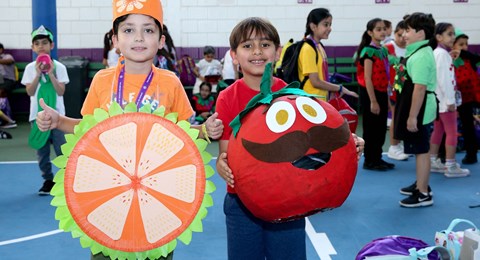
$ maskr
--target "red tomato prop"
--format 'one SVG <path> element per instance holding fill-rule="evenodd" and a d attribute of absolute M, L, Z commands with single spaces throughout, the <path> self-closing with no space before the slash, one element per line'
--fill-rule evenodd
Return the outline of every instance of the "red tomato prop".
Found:
<path fill-rule="evenodd" d="M 241 125 L 229 141 L 228 153 L 228 162 L 235 177 L 235 190 L 246 207 L 257 217 L 266 221 L 277 222 L 299 218 L 341 206 L 351 191 L 357 171 L 357 158 L 355 144 L 350 132 L 348 124 L 335 108 L 326 102 L 308 96 L 284 95 L 273 99 L 270 104 L 261 104 L 252 108 L 240 117 Z"/>

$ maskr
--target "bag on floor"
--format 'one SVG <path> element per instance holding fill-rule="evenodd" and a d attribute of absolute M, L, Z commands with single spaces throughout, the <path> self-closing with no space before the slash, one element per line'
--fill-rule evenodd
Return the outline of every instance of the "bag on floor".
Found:
<path fill-rule="evenodd" d="M 414 248 L 409 249 L 409 256 L 399 255 L 390 255 L 380 256 L 366 257 L 365 260 L 429 260 L 434 254 L 438 253 L 440 255 L 440 259 L 435 256 L 435 259 L 448 260 L 452 259 L 450 254 L 446 248 L 438 246 L 433 246 L 418 250 Z"/>
<path fill-rule="evenodd" d="M 423 249 L 428 247 L 429 245 L 423 241 L 419 239 L 403 236 L 397 236 L 388 236 L 376 239 L 367 244 L 360 250 L 355 259 L 355 260 L 374 259 L 390 259 L 388 260 L 401 259 L 408 260 L 417 258 L 410 258 L 410 251 Z M 428 257 L 429 260 L 434 260 L 438 259 L 436 252 L 432 252 Z M 389 258 L 373 258 L 375 257 L 391 257 Z"/>
<path fill-rule="evenodd" d="M 446 248 L 450 253 L 452 255 L 452 259 L 457 260 L 459 259 L 460 254 L 464 237 L 464 231 L 453 231 L 456 226 L 461 223 L 465 223 L 474 228 L 472 229 L 474 230 L 470 229 L 470 230 L 478 232 L 477 228 L 476 228 L 475 224 L 468 220 L 464 219 L 454 219 L 450 224 L 447 229 L 439 232 L 436 232 L 435 237 L 435 246 L 442 246 Z"/>
<path fill-rule="evenodd" d="M 464 236 L 462 245 L 460 253 L 460 259 L 465 260 L 473 260 L 480 259 L 480 233 L 478 229 L 474 230 L 468 229 L 464 231 Z"/>

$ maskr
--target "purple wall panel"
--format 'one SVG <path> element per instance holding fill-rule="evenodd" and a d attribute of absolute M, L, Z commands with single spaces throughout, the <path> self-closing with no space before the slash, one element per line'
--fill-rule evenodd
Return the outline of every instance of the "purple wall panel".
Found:
<path fill-rule="evenodd" d="M 103 49 L 99 48 L 94 48 L 90 49 L 58 49 L 58 57 L 69 56 L 80 56 L 88 58 L 91 62 L 101 62 L 103 58 Z M 337 57 L 353 57 L 356 50 L 357 46 L 324 46 L 328 57 L 332 58 Z M 203 58 L 203 47 L 177 47 L 177 59 L 181 58 L 186 53 L 196 60 Z M 16 61 L 21 62 L 27 62 L 32 61 L 32 51 L 29 49 L 6 49 L 5 52 L 13 55 Z M 221 60 L 224 56 L 229 47 L 216 47 L 216 58 Z M 469 50 L 475 53 L 480 53 L 480 44 L 478 45 L 469 45 Z"/>

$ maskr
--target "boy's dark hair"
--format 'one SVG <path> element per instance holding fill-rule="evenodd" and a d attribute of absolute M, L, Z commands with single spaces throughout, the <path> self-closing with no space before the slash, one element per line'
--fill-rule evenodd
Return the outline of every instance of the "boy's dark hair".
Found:
<path fill-rule="evenodd" d="M 369 31 L 373 31 L 378 22 L 383 22 L 385 21 L 380 18 L 374 18 L 367 22 L 366 29 L 363 34 L 358 48 L 356 52 L 356 61 L 359 61 L 361 57 L 360 56 L 362 50 L 372 42 L 372 38 L 368 33 Z"/>
<path fill-rule="evenodd" d="M 332 17 L 332 16 L 328 9 L 324 8 L 318 8 L 311 10 L 308 16 L 307 17 L 306 26 L 306 30 L 304 35 L 305 37 L 313 33 L 310 27 L 310 23 L 312 23 L 316 25 L 326 18 Z"/>
<path fill-rule="evenodd" d="M 0 45 L 0 49 L 4 49 L 4 46 L 1 42 Z"/>
<path fill-rule="evenodd" d="M 125 21 L 128 17 L 131 14 L 129 14 L 121 16 L 114 20 L 113 25 L 113 35 L 118 35 L 118 28 L 121 22 Z M 159 21 L 154 18 L 152 16 L 152 19 L 154 19 L 155 23 L 158 27 L 160 31 L 159 38 L 160 39 L 163 34 L 163 28 Z"/>
<path fill-rule="evenodd" d="M 455 44 L 458 40 L 463 38 L 468 40 L 470 38 L 466 35 L 464 34 L 460 34 L 462 35 L 456 36 L 454 43 Z"/>
<path fill-rule="evenodd" d="M 45 29 L 50 35 L 48 35 L 39 34 L 33 37 L 32 39 L 32 43 L 36 41 L 36 40 L 43 39 L 49 39 L 47 40 L 51 43 L 53 43 L 52 38 L 51 40 L 50 36 L 51 35 L 53 35 L 52 31 L 48 28 L 44 26 Z M 36 31 L 39 29 L 36 29 L 32 31 L 32 34 Z"/>
<path fill-rule="evenodd" d="M 408 27 L 404 24 L 406 23 L 402 20 L 398 22 L 396 26 L 394 31 L 395 33 L 402 29 L 404 30 Z"/>
<path fill-rule="evenodd" d="M 385 25 L 386 28 L 391 28 L 392 24 L 391 21 L 387 20 L 384 19 L 383 21 Z"/>
<path fill-rule="evenodd" d="M 256 17 L 251 17 L 243 20 L 234 27 L 230 35 L 229 41 L 230 43 L 230 48 L 234 51 L 236 51 L 239 45 L 243 42 L 247 41 L 254 32 L 258 35 L 263 35 L 267 39 L 273 42 L 276 48 L 280 48 L 280 38 L 278 32 L 274 26 L 268 21 L 262 18 Z"/>
<path fill-rule="evenodd" d="M 204 47 L 203 51 L 203 55 L 206 55 L 211 54 L 215 55 L 215 48 L 212 46 L 207 45 L 207 46 Z"/>
<path fill-rule="evenodd" d="M 405 20 L 404 21 L 407 28 L 409 27 L 416 30 L 417 32 L 421 30 L 424 30 L 425 35 L 425 39 L 428 40 L 432 39 L 434 36 L 435 25 L 436 23 L 432 15 L 419 12 L 415 12 L 407 16 Z"/>

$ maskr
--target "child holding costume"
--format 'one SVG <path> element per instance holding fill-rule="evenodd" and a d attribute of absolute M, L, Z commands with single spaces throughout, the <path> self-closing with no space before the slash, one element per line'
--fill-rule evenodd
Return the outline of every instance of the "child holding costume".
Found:
<path fill-rule="evenodd" d="M 32 127 L 29 137 L 29 145 L 37 151 L 37 156 L 39 165 L 44 181 L 43 185 L 38 192 L 39 195 L 48 195 L 54 184 L 53 179 L 52 165 L 50 161 L 50 153 L 52 144 L 57 157 L 62 154 L 61 147 L 65 142 L 64 134 L 61 130 L 51 129 L 51 131 L 43 132 L 42 133 L 40 123 L 36 118 L 38 113 L 44 109 L 41 106 L 42 102 L 55 109 L 57 114 L 65 115 L 65 109 L 63 97 L 65 90 L 65 85 L 69 83 L 69 79 L 66 67 L 54 59 L 46 74 L 42 72 L 42 63 L 34 61 L 28 64 L 25 69 L 21 82 L 26 88 L 27 93 L 30 97 L 30 113 L 29 117 Z M 50 30 L 42 26 L 32 32 L 32 50 L 38 55 L 45 54 L 50 56 L 50 51 L 54 48 L 53 35 Z"/>
<path fill-rule="evenodd" d="M 462 104 L 457 108 L 462 127 L 462 134 L 464 139 L 466 154 L 462 160 L 462 164 L 472 164 L 477 163 L 477 154 L 478 148 L 475 135 L 475 129 L 473 123 L 473 107 L 480 102 L 480 79 L 477 73 L 477 65 L 480 61 L 480 56 L 479 56 L 468 51 L 468 36 L 460 30 L 456 28 L 455 33 L 456 38 L 453 47 L 455 52 L 459 53 L 459 57 L 454 60 L 455 71 L 457 86 L 462 95 Z"/>
<path fill-rule="evenodd" d="M 394 138 L 404 141 L 405 154 L 415 154 L 416 164 L 416 181 L 411 185 L 400 190 L 401 194 L 410 196 L 399 202 L 402 207 L 422 207 L 434 205 L 429 182 L 430 167 L 429 144 L 431 124 L 436 119 L 437 104 L 435 95 L 436 81 L 436 65 L 431 44 L 436 48 L 436 42 L 434 37 L 435 21 L 431 14 L 417 12 L 405 17 L 405 23 L 407 27 L 404 35 L 407 46 L 405 57 L 401 61 L 396 70 L 396 79 L 395 88 L 397 92 L 397 100 L 394 119 Z"/>
<path fill-rule="evenodd" d="M 228 124 L 245 108 L 250 99 L 260 92 L 260 83 L 267 63 L 273 62 L 280 57 L 280 39 L 277 31 L 271 23 L 261 18 L 247 18 L 235 26 L 230 36 L 231 54 L 235 65 L 240 65 L 244 77 L 238 80 L 220 93 L 217 102 L 217 112 L 220 118 L 225 125 L 225 130 L 219 142 L 219 156 L 217 162 L 217 171 L 226 180 L 228 185 L 224 205 L 224 211 L 226 216 L 228 255 L 228 260 L 261 259 L 306 259 L 305 230 L 305 219 L 276 224 L 263 221 L 253 216 L 245 207 L 235 192 L 232 173 L 227 163 L 227 149 L 232 129 Z M 281 80 L 274 77 L 272 84 L 272 91 L 277 91 L 287 85 Z M 251 62 L 251 60 L 263 61 L 260 64 Z"/>
<path fill-rule="evenodd" d="M 246 106 L 248 102 L 260 92 L 260 86 L 267 64 L 276 62 L 280 55 L 280 39 L 277 31 L 271 23 L 261 18 L 253 17 L 243 20 L 235 26 L 230 35 L 230 44 L 233 63 L 241 68 L 244 77 L 236 81 L 219 94 L 216 108 L 219 118 L 225 126 L 224 131 L 219 141 L 219 155 L 216 165 L 218 174 L 227 182 L 227 192 L 224 202 L 224 212 L 226 216 L 228 260 L 261 259 L 279 260 L 284 259 L 306 259 L 305 228 L 305 218 L 285 222 L 273 223 L 262 220 L 254 216 L 245 206 L 236 193 L 234 179 L 234 174 L 228 164 L 227 150 L 233 129 L 229 125 Z M 277 78 L 272 78 L 271 92 L 276 92 L 286 86 L 285 82 Z M 363 150 L 363 139 L 356 139 L 360 151 Z"/>
<path fill-rule="evenodd" d="M 107 110 L 110 104 L 115 101 L 122 106 L 130 102 L 135 102 L 138 108 L 146 104 L 150 104 L 153 110 L 161 106 L 165 106 L 165 113 L 178 112 L 178 120 L 189 120 L 194 114 L 186 94 L 177 76 L 172 72 L 154 67 L 153 62 L 158 49 L 163 47 L 165 39 L 162 33 L 163 16 L 161 2 L 157 0 L 147 0 L 142 2 L 142 6 L 119 7 L 115 3 L 120 1 L 113 1 L 113 34 L 112 38 L 114 45 L 120 49 L 122 55 L 116 67 L 101 70 L 95 75 L 82 108 L 82 115 L 93 114 L 94 108 L 102 108 Z M 40 130 L 44 131 L 57 128 L 68 133 L 72 133 L 75 127 L 81 120 L 65 117 L 46 105 L 41 99 L 40 104 L 44 110 L 38 114 L 37 119 Z M 217 119 L 217 115 L 213 114 L 202 126 L 191 126 L 200 129 L 200 138 L 219 138 L 223 129 L 222 123 Z M 108 259 L 100 253 L 92 257 L 96 259 Z M 166 258 L 162 257 L 161 259 L 173 259 L 173 250 Z"/>
<path fill-rule="evenodd" d="M 452 48 L 455 40 L 454 28 L 452 24 L 448 23 L 437 23 L 435 30 L 435 38 L 438 44 L 434 51 L 437 71 L 437 87 L 435 91 L 436 95 L 439 100 L 439 120 L 434 120 L 434 126 L 430 142 L 431 171 L 444 173 L 445 177 L 464 177 L 470 174 L 469 169 L 462 169 L 456 161 L 455 156 L 457 144 L 457 115 L 456 108 L 462 100 L 456 100 L 456 86 L 454 68 L 451 56 L 447 50 Z M 446 158 L 445 166 L 438 157 L 439 148 L 444 134 L 446 135 L 445 144 Z"/>
<path fill-rule="evenodd" d="M 305 77 L 309 79 L 305 82 L 304 91 L 311 94 L 319 95 L 321 100 L 328 101 L 329 92 L 338 92 L 342 95 L 345 94 L 350 96 L 359 97 L 356 93 L 349 90 L 341 85 L 337 85 L 329 82 L 328 63 L 327 56 L 321 41 L 323 39 L 328 39 L 329 35 L 331 31 L 332 17 L 328 9 L 322 8 L 316 8 L 311 11 L 307 17 L 305 37 L 307 41 L 312 41 L 316 47 L 316 50 L 309 44 L 303 44 L 299 56 L 298 62 L 300 83 L 304 81 Z"/>
<path fill-rule="evenodd" d="M 364 109 L 363 120 L 363 130 L 365 142 L 365 160 L 362 168 L 369 170 L 384 171 L 394 168 L 394 164 L 386 162 L 382 158 L 382 147 L 385 141 L 386 129 L 388 113 L 388 97 L 387 90 L 389 86 L 390 70 L 387 49 L 381 47 L 379 43 L 385 39 L 385 25 L 383 20 L 379 18 L 371 19 L 367 24 L 366 30 L 363 34 L 361 42 L 356 53 L 357 78 L 360 85 L 360 100 L 361 104 Z"/>

